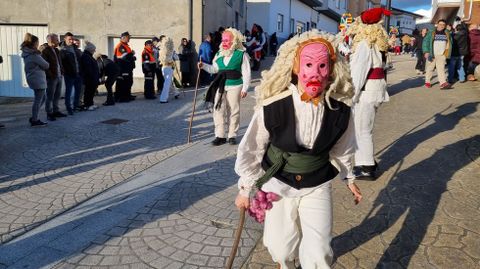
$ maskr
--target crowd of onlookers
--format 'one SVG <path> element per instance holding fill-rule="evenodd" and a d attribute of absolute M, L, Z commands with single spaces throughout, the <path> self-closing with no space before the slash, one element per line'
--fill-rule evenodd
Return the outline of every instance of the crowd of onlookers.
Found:
<path fill-rule="evenodd" d="M 454 24 L 449 24 L 444 20 L 439 20 L 436 24 L 434 29 L 430 30 L 426 28 L 414 30 L 412 36 L 408 35 L 399 36 L 395 35 L 391 35 L 389 42 L 391 48 L 391 52 L 397 55 L 409 53 L 418 59 L 415 67 L 417 74 L 421 75 L 425 74 L 425 87 L 430 88 L 432 87 L 431 79 L 435 70 L 436 70 L 441 89 L 448 89 L 456 82 L 476 81 L 475 70 L 480 61 L 480 30 L 477 24 L 467 25 L 457 17 Z"/>
<path fill-rule="evenodd" d="M 45 104 L 45 108 L 48 121 L 54 121 L 58 118 L 62 118 L 68 116 L 60 111 L 59 102 L 61 95 L 62 84 L 65 84 L 65 107 L 69 115 L 73 115 L 74 111 L 89 110 L 93 110 L 97 108 L 93 103 L 93 99 L 98 86 L 100 76 L 97 61 L 93 58 L 96 48 L 93 44 L 87 41 L 83 53 L 78 47 L 79 40 L 74 38 L 73 34 L 67 32 L 61 45 L 57 34 L 48 34 L 46 43 L 40 46 L 38 37 L 29 33 L 25 35 L 21 48 L 25 74 L 28 86 L 34 91 L 34 101 L 32 107 L 32 115 L 29 120 L 31 126 L 45 126 L 47 123 L 39 119 L 40 108 Z M 83 96 L 83 105 L 81 102 Z"/>
<path fill-rule="evenodd" d="M 110 60 L 107 55 L 97 54 L 95 44 L 85 40 L 83 52 L 80 48 L 80 41 L 72 33 L 68 32 L 63 35 L 63 41 L 55 34 L 48 34 L 46 44 L 40 44 L 37 36 L 27 33 L 21 46 L 25 75 L 27 83 L 34 93 L 34 99 L 32 107 L 32 114 L 29 120 L 31 127 L 46 126 L 47 122 L 41 120 L 39 116 L 41 108 L 44 104 L 48 122 L 69 116 L 81 111 L 92 111 L 98 108 L 93 101 L 99 85 L 104 83 L 107 90 L 107 99 L 103 106 L 113 105 L 117 102 L 131 102 L 137 97 L 131 94 L 131 88 L 133 84 L 133 70 L 135 66 L 135 53 L 129 46 L 130 35 L 126 32 L 122 34 L 119 44 L 115 47 L 114 58 Z M 222 34 L 225 29 L 221 26 L 217 31 L 206 35 L 197 52 L 192 41 L 185 38 L 181 40 L 178 50 L 171 55 L 173 60 L 171 68 L 171 74 L 167 74 L 167 82 L 161 60 L 160 46 L 163 39 L 172 41 L 164 36 L 155 37 L 145 43 L 145 47 L 142 53 L 142 70 L 145 75 L 145 87 L 144 91 L 146 99 L 155 99 L 154 79 L 157 80 L 157 91 L 159 96 L 167 83 L 172 84 L 176 88 L 195 86 L 196 62 L 200 61 L 211 65 L 222 41 Z M 245 44 L 246 50 L 252 60 L 252 70 L 259 70 L 261 61 L 270 50 L 271 55 L 276 55 L 277 40 L 275 32 L 269 38 L 260 25 L 254 24 L 251 31 L 245 31 Z M 213 79 L 212 75 L 202 70 L 199 79 L 199 84 L 203 86 L 208 85 Z M 65 90 L 64 95 L 65 113 L 61 111 L 59 104 L 63 86 Z M 160 96 L 160 103 L 167 103 L 168 99 L 164 102 Z M 173 70 L 178 71 L 177 76 L 173 75 Z M 175 63 L 176 59 L 180 64 L 178 68 Z M 115 93 L 113 91 L 113 84 L 116 84 Z M 178 90 L 175 94 L 177 99 Z"/>

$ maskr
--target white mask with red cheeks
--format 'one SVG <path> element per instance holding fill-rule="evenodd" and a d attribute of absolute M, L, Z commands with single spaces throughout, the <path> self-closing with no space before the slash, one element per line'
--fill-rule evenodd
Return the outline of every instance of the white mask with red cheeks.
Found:
<path fill-rule="evenodd" d="M 307 45 L 300 51 L 299 60 L 299 64 L 298 81 L 304 92 L 313 98 L 320 96 L 325 90 L 328 84 L 331 66 L 330 65 L 330 59 L 328 47 L 321 43 L 313 43 Z"/>

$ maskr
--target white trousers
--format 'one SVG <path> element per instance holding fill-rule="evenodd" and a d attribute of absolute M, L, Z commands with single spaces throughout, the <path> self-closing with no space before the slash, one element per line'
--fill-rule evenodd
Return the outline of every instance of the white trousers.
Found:
<path fill-rule="evenodd" d="M 216 104 L 219 102 L 220 95 L 218 90 L 215 97 L 215 103 L 213 115 L 215 130 L 215 136 L 221 138 L 225 138 L 226 128 L 228 131 L 227 138 L 236 138 L 239 127 L 240 117 L 240 104 L 242 84 L 237 86 L 232 86 L 225 90 L 222 97 L 220 110 L 215 109 Z"/>
<path fill-rule="evenodd" d="M 169 95 L 171 86 L 172 86 L 173 76 L 173 68 L 168 66 L 164 67 L 162 67 L 162 73 L 164 78 L 164 82 L 162 90 L 160 97 L 160 102 L 167 102 L 168 100 Z M 179 95 L 179 94 L 176 88 L 175 89 L 175 95 Z"/>
<path fill-rule="evenodd" d="M 266 211 L 264 234 L 263 241 L 274 261 L 280 264 L 281 269 L 294 269 L 292 262 L 297 256 L 303 269 L 319 269 L 330 268 L 333 257 L 333 252 L 330 245 L 332 237 L 332 207 L 331 182 L 327 182 L 314 191 L 305 196 L 293 198 L 282 198 L 273 204 L 273 208 Z M 301 232 L 299 230 L 298 223 L 300 224 Z"/>
<path fill-rule="evenodd" d="M 377 110 L 382 103 L 389 100 L 388 94 L 386 91 L 386 82 L 383 80 L 368 80 L 366 86 L 366 90 L 362 91 L 358 102 L 353 107 L 354 120 L 356 140 L 357 142 L 357 148 L 355 152 L 355 166 L 370 166 L 375 165 L 374 154 L 373 131 L 375 118 Z"/>

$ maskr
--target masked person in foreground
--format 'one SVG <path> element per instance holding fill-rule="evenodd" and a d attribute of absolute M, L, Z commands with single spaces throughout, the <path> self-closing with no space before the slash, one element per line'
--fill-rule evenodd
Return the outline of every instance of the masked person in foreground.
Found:
<path fill-rule="evenodd" d="M 271 69 L 262 73 L 262 81 L 256 89 L 257 99 L 257 106 L 247 131 L 239 146 L 235 169 L 240 178 L 238 183 L 239 191 L 235 203 L 238 208 L 249 208 L 249 212 L 256 220 L 265 224 L 263 242 L 275 262 L 283 269 L 294 269 L 293 260 L 299 258 L 302 268 L 330 268 L 334 256 L 330 244 L 332 236 L 332 180 L 337 177 L 343 180 L 354 196 L 357 204 L 362 198 L 359 188 L 355 185 L 352 170 L 351 156 L 354 152 L 355 140 L 353 121 L 350 107 L 353 90 L 348 67 L 337 51 L 337 47 L 343 38 L 315 30 L 311 30 L 289 40 L 280 47 L 278 55 Z M 256 200 L 249 201 L 249 195 L 256 191 Z M 261 203 L 266 200 L 273 203 Z"/>

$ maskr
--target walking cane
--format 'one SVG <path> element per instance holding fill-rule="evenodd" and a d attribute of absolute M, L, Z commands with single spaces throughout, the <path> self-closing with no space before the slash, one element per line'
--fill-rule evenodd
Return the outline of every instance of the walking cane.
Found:
<path fill-rule="evenodd" d="M 246 209 L 245 208 L 241 208 L 240 211 L 240 217 L 237 229 L 235 235 L 235 239 L 232 248 L 226 267 L 226 269 L 231 269 L 237 252 L 239 243 L 241 236 L 242 230 L 244 225 L 245 217 L 245 213 Z"/>
<path fill-rule="evenodd" d="M 193 120 L 195 112 L 196 103 L 197 97 L 198 88 L 200 75 L 200 68 L 197 75 L 195 90 L 194 93 L 194 97 L 193 104 L 192 113 L 190 118 L 188 134 L 187 143 L 191 143 L 191 135 Z M 200 58 L 200 63 L 202 63 L 201 59 Z"/>

